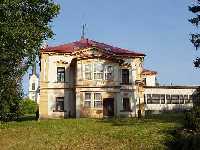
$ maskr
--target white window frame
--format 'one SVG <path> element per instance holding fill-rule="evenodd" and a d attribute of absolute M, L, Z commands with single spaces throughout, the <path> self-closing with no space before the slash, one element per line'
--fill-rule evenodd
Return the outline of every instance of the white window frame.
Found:
<path fill-rule="evenodd" d="M 92 76 L 93 69 L 92 68 L 92 64 L 85 64 L 84 67 L 84 78 L 87 80 L 92 80 L 93 77 Z M 90 74 L 90 78 L 86 78 L 86 74 Z M 86 70 L 86 66 L 90 67 L 89 68 L 89 70 Z"/>
<path fill-rule="evenodd" d="M 113 65 L 109 64 L 97 63 L 93 63 L 95 64 L 85 64 L 84 67 L 84 79 L 87 80 L 107 80 L 112 81 L 114 78 L 114 70 Z M 102 71 L 98 71 L 96 68 L 96 65 L 102 65 Z M 109 79 L 105 76 L 107 76 L 107 74 L 111 74 L 111 78 Z M 86 78 L 86 75 L 87 73 L 90 74 L 90 78 Z M 86 70 L 86 66 L 90 66 L 90 69 L 88 70 Z M 98 75 L 96 74 L 101 74 L 100 76 L 102 77 L 98 78 L 97 77 Z M 108 68 L 111 67 L 111 71 L 108 71 Z"/>
<path fill-rule="evenodd" d="M 93 64 L 93 74 L 94 80 L 103 80 L 104 78 L 104 65 L 101 63 L 97 63 Z M 102 69 L 102 71 L 99 71 L 96 66 L 98 65 L 101 65 Z M 102 77 L 99 78 L 98 79 L 96 75 L 100 75 Z"/>
<path fill-rule="evenodd" d="M 102 94 L 100 93 L 94 93 L 94 107 L 97 108 L 102 108 L 103 103 L 102 98 Z M 101 102 L 101 106 L 99 107 L 95 106 L 95 102 Z M 100 94 L 100 99 L 96 99 L 96 95 L 95 97 L 96 94 Z"/>
<path fill-rule="evenodd" d="M 104 79 L 107 80 L 113 80 L 113 73 L 114 75 L 113 70 L 113 66 L 111 65 L 105 65 L 104 70 Z M 109 73 L 110 75 L 111 73 L 111 78 L 109 79 L 107 78 Z M 109 71 L 109 69 L 107 68 L 111 67 L 111 71 Z"/>
<path fill-rule="evenodd" d="M 92 93 L 90 92 L 85 92 L 84 95 L 84 107 L 86 107 L 91 108 L 92 106 Z M 86 94 L 90 94 L 90 99 L 86 99 Z M 85 102 L 90 102 L 90 106 L 86 106 Z"/>

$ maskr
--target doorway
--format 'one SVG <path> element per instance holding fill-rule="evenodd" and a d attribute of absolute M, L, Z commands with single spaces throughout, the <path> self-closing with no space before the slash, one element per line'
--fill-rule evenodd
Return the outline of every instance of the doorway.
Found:
<path fill-rule="evenodd" d="M 104 99 L 103 100 L 103 116 L 106 117 L 110 117 L 114 116 L 114 98 L 106 98 Z"/>

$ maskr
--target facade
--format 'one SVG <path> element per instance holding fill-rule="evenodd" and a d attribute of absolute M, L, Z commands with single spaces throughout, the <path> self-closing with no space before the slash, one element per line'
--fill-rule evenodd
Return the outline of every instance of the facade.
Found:
<path fill-rule="evenodd" d="M 142 75 L 143 67 L 144 54 L 115 47 L 87 39 L 81 39 L 81 40 L 68 44 L 52 47 L 48 47 L 41 49 L 40 58 L 40 66 L 41 70 L 40 75 L 40 102 L 39 106 L 40 118 L 50 118 L 59 117 L 63 118 L 74 117 L 78 118 L 81 117 L 90 117 L 99 118 L 113 116 L 127 117 L 136 116 L 139 108 L 144 115 L 144 92 Z"/>
<path fill-rule="evenodd" d="M 193 102 L 197 94 L 198 87 L 196 86 L 153 86 L 147 86 L 146 85 L 144 94 L 145 104 L 145 110 L 162 111 L 173 111 L 171 110 L 177 111 L 182 110 L 189 109 L 193 107 Z"/>

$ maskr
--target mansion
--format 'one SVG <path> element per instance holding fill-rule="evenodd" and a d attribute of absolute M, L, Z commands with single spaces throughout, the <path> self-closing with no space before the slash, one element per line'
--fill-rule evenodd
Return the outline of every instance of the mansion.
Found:
<path fill-rule="evenodd" d="M 83 38 L 81 40 L 66 44 L 52 47 L 46 47 L 41 49 L 40 54 L 40 79 L 38 87 L 33 89 L 39 89 L 40 93 L 39 98 L 39 110 L 40 118 L 46 118 L 91 117 L 95 118 L 110 117 L 136 117 L 140 111 L 143 116 L 146 110 L 157 110 L 179 108 L 188 108 L 192 107 L 192 102 L 190 97 L 198 87 L 174 87 L 172 86 L 167 88 L 163 86 L 161 87 L 157 86 L 156 79 L 157 72 L 149 70 L 143 68 L 145 54 L 133 51 L 112 46 L 106 44 Z M 36 85 L 36 84 L 31 81 L 29 89 Z M 35 95 L 37 95 L 36 90 L 35 91 Z M 35 78 L 34 81 L 38 81 Z"/>

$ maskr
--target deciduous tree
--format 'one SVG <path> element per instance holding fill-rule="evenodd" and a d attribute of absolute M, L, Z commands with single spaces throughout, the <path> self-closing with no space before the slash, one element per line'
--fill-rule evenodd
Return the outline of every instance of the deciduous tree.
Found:
<path fill-rule="evenodd" d="M 30 65 L 35 61 L 35 59 L 39 52 L 39 49 L 43 41 L 49 38 L 52 38 L 53 34 L 50 26 L 52 21 L 54 17 L 56 17 L 59 11 L 59 5 L 55 4 L 52 0 L 1 0 L 0 3 L 0 120 L 4 119 L 8 113 L 16 114 L 20 111 L 19 101 L 22 97 L 21 82 L 22 77 L 25 73 Z"/>

